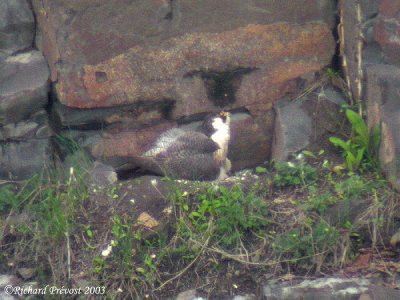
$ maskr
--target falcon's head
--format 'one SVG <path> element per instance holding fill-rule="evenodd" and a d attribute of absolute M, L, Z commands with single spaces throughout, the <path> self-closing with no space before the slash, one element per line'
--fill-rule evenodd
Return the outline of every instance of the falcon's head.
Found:
<path fill-rule="evenodd" d="M 229 135 L 230 119 L 230 113 L 226 112 L 222 112 L 218 113 L 214 113 L 207 116 L 204 121 L 201 127 L 201 131 L 209 137 L 212 137 L 216 132 L 220 132 L 221 134 L 226 133 Z"/>

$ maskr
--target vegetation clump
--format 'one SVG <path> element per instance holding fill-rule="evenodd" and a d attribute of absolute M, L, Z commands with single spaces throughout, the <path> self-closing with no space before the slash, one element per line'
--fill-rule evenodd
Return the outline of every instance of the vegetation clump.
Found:
<path fill-rule="evenodd" d="M 20 267 L 30 266 L 36 270 L 35 280 L 44 285 L 50 283 L 60 286 L 104 286 L 107 298 L 157 298 L 166 299 L 189 287 L 198 287 L 203 294 L 211 298 L 221 298 L 241 292 L 254 291 L 265 279 L 265 274 L 276 277 L 290 273 L 297 275 L 327 273 L 331 270 L 344 269 L 366 249 L 380 255 L 388 241 L 384 237 L 390 234 L 396 226 L 396 211 L 398 207 L 398 196 L 382 177 L 376 163 L 376 138 L 368 134 L 360 119 L 347 110 L 352 132 L 347 141 L 331 137 L 330 142 L 344 150 L 346 172 L 331 161 L 326 150 L 315 155 L 310 151 L 304 151 L 291 162 L 278 162 L 268 167 L 258 167 L 252 175 L 255 180 L 250 183 L 231 182 L 194 184 L 190 190 L 167 178 L 162 181 L 168 188 L 169 193 L 162 193 L 155 183 L 152 187 L 168 202 L 159 218 L 160 227 L 144 226 L 126 205 L 137 204 L 135 199 L 126 200 L 127 191 L 142 184 L 141 178 L 101 188 L 90 183 L 90 172 L 80 158 L 66 170 L 46 170 L 26 182 L 0 182 L 0 268 L 2 273 L 16 272 Z"/>

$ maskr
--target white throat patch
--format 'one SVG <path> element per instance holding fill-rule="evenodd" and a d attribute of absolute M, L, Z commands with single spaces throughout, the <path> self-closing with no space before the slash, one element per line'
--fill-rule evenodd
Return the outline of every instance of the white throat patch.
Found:
<path fill-rule="evenodd" d="M 225 123 L 221 118 L 215 118 L 217 119 L 213 120 L 212 125 L 216 131 L 215 133 L 211 135 L 211 139 L 216 143 L 217 143 L 220 148 L 222 156 L 226 159 L 227 154 L 229 139 L 230 141 L 230 121 L 229 116 L 228 116 Z"/>

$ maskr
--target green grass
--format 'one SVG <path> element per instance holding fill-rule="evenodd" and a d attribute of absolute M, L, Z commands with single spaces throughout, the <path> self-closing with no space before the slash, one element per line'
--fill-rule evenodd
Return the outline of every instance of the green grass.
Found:
<path fill-rule="evenodd" d="M 102 206 L 96 211 L 88 172 L 80 153 L 72 156 L 71 169 L 44 171 L 26 182 L 4 182 L 0 188 L 0 225 L 9 222 L 9 226 L 0 228 L 0 259 L 2 272 L 12 273 L 22 266 L 33 266 L 37 271 L 36 280 L 44 284 L 50 282 L 59 286 L 71 284 L 73 277 L 82 272 L 87 284 L 93 286 L 105 286 L 108 299 L 127 297 L 141 299 L 170 296 L 188 287 L 199 285 L 210 289 L 210 294 L 217 297 L 216 286 L 221 286 L 226 278 L 239 278 L 250 272 L 255 283 L 267 273 L 280 275 L 289 270 L 295 274 L 326 272 L 331 268 L 340 268 L 348 259 L 356 256 L 360 248 L 371 247 L 376 250 L 385 245 L 380 237 L 387 235 L 396 225 L 395 220 L 398 198 L 377 170 L 358 175 L 335 173 L 333 165 L 325 160 L 323 151 L 317 156 L 305 151 L 307 158 L 300 156 L 292 163 L 278 163 L 267 168 L 256 168 L 260 179 L 251 186 L 246 188 L 239 183 L 229 187 L 204 183 L 195 191 L 186 191 L 171 180 L 164 180 L 170 187 L 171 214 L 164 220 L 164 227 L 149 230 L 144 228 L 129 214 Z M 354 219 L 346 213 L 356 201 L 364 201 L 367 205 L 362 218 Z M 111 201 L 120 201 L 120 183 L 100 191 Z M 330 210 L 340 205 L 345 209 L 335 218 L 331 217 Z M 17 216 L 28 220 L 18 221 Z M 134 180 L 137 185 L 141 180 Z"/>

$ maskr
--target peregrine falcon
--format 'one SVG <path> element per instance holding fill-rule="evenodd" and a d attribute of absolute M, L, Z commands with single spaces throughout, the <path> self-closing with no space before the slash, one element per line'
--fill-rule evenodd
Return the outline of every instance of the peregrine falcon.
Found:
<path fill-rule="evenodd" d="M 227 157 L 230 134 L 230 114 L 226 112 L 207 116 L 201 126 L 195 131 L 188 131 L 178 128 L 174 128 L 165 132 L 155 141 L 154 146 L 142 156 L 150 159 L 158 168 L 158 172 L 176 179 L 203 180 L 222 180 L 227 178 L 227 174 L 230 170 L 231 164 Z"/>

